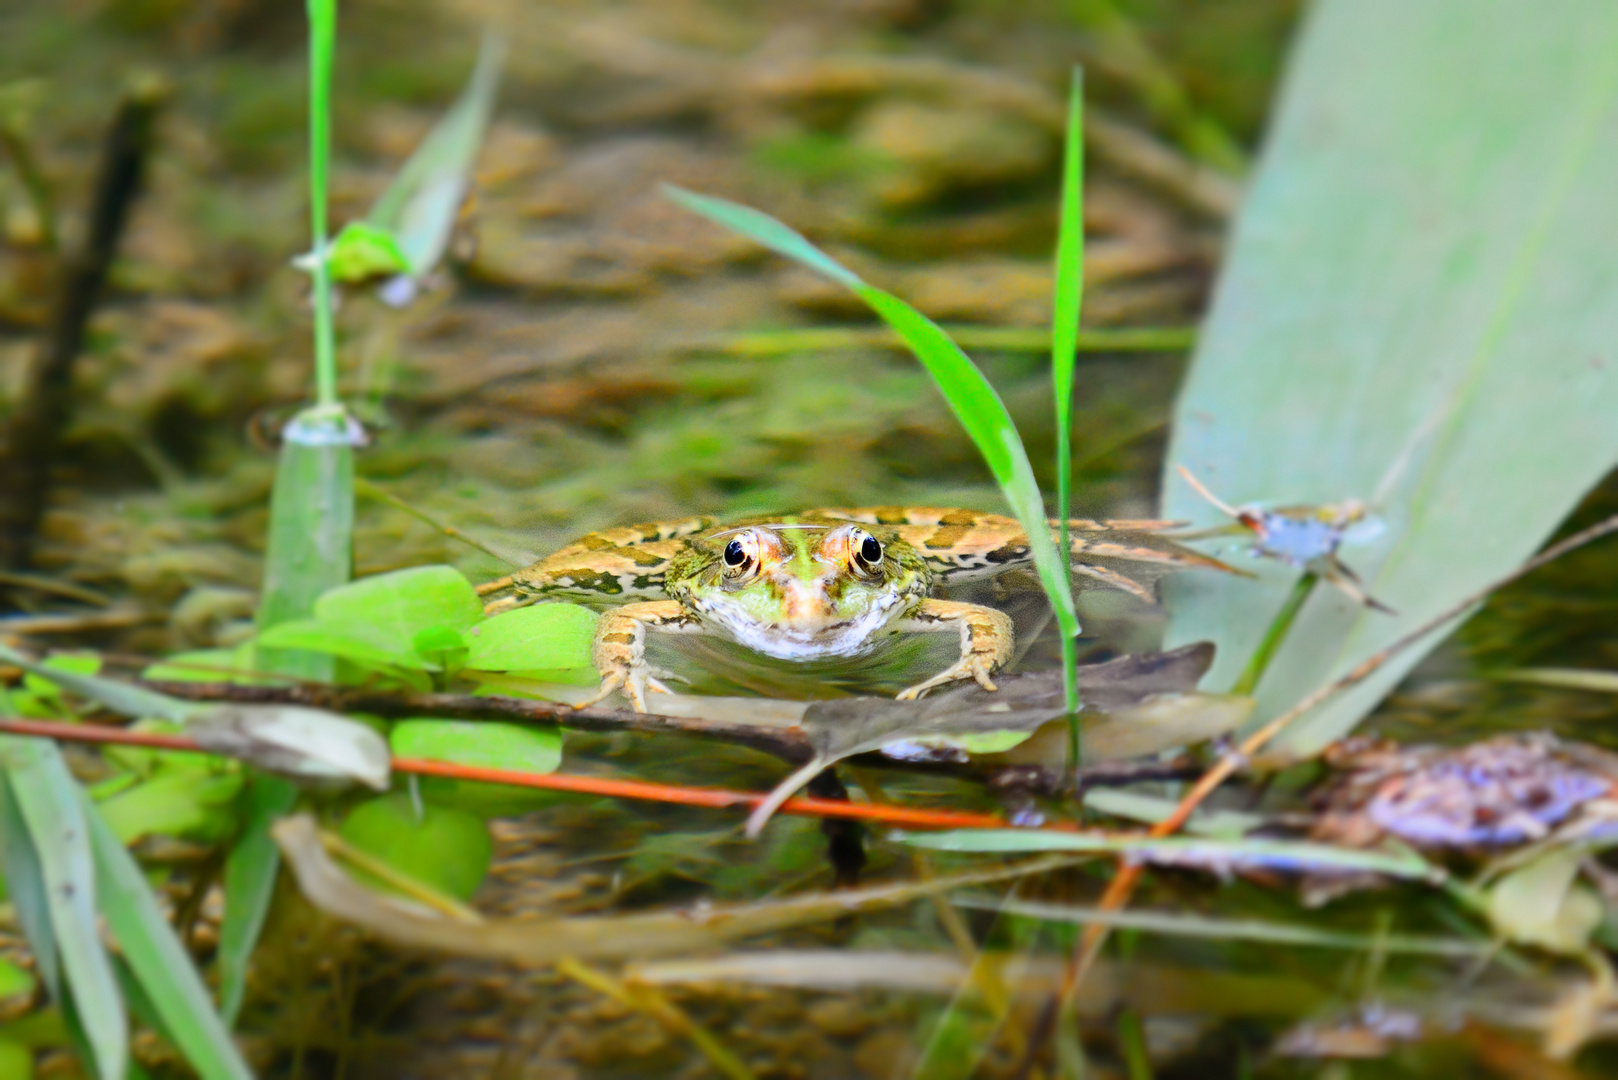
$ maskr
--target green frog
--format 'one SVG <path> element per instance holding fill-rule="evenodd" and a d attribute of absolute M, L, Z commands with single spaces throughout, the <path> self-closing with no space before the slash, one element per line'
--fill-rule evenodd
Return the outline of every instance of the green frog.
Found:
<path fill-rule="evenodd" d="M 899 699 L 915 699 L 934 687 L 969 678 L 993 692 L 993 675 L 1013 655 L 1014 635 L 1010 617 L 995 608 L 933 597 L 935 587 L 1032 564 L 1027 536 L 1014 518 L 969 510 L 919 507 L 831 508 L 727 522 L 703 516 L 593 532 L 521 571 L 479 587 L 489 615 L 544 599 L 574 598 L 616 604 L 604 612 L 593 643 L 593 660 L 602 678 L 598 690 L 580 709 L 621 690 L 636 711 L 647 712 L 646 693 L 671 691 L 652 674 L 645 660 L 646 632 L 721 635 L 763 655 L 789 661 L 860 655 L 897 633 L 957 633 L 960 640 L 960 658 L 946 670 L 899 693 Z M 1176 523 L 1158 521 L 1069 521 L 1073 571 L 1153 602 L 1151 577 L 1189 566 L 1230 569 L 1161 535 Z"/>

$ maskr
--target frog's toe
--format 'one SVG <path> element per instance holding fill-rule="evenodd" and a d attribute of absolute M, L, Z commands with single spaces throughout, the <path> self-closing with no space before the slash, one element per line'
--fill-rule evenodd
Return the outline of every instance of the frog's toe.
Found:
<path fill-rule="evenodd" d="M 990 679 L 995 666 L 991 657 L 975 655 L 963 658 L 943 672 L 898 694 L 896 700 L 916 700 L 929 690 L 949 683 L 972 678 L 986 691 L 997 691 L 997 685 Z"/>
<path fill-rule="evenodd" d="M 628 672 L 621 670 L 612 670 L 605 674 L 595 694 L 573 705 L 574 709 L 584 709 L 598 704 L 625 685 Z"/>
<path fill-rule="evenodd" d="M 674 694 L 675 692 L 659 679 L 654 677 L 649 676 L 645 681 L 646 689 L 651 692 L 667 694 Z"/>

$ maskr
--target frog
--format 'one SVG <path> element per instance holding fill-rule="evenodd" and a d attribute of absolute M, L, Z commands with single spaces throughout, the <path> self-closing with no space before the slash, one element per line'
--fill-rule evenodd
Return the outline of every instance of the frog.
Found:
<path fill-rule="evenodd" d="M 594 637 L 591 656 L 601 679 L 595 694 L 575 705 L 585 709 L 621 691 L 636 712 L 647 712 L 647 693 L 672 693 L 645 662 L 647 633 L 716 635 L 772 658 L 796 662 L 863 655 L 898 634 L 957 633 L 960 653 L 951 667 L 898 693 L 899 700 L 914 700 L 936 687 L 970 679 L 991 693 L 997 689 L 993 676 L 1011 660 L 1015 642 L 1011 617 L 996 608 L 934 596 L 935 589 L 1033 564 L 1028 537 L 1015 517 L 952 507 L 825 507 L 731 520 L 705 515 L 602 530 L 588 534 L 523 569 L 479 587 L 488 616 L 542 601 L 576 599 L 606 607 Z M 1169 571 L 1198 567 L 1231 571 L 1222 562 L 1184 547 L 1162 533 L 1180 524 L 1163 520 L 1069 520 L 1071 568 L 1082 577 L 1155 603 L 1154 579 Z"/>

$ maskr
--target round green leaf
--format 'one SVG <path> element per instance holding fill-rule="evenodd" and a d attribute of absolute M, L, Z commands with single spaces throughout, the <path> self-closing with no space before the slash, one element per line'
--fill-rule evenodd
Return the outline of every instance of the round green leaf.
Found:
<path fill-rule="evenodd" d="M 425 803 L 419 816 L 409 796 L 397 793 L 360 803 L 343 822 L 339 833 L 348 843 L 444 894 L 463 900 L 470 898 L 488 871 L 492 856 L 492 843 L 483 820 L 463 810 Z M 356 870 L 355 876 L 378 888 L 387 887 Z"/>
<path fill-rule="evenodd" d="M 493 671 L 575 670 L 591 668 L 591 647 L 598 619 L 595 613 L 578 605 L 558 603 L 527 606 L 497 615 L 478 624 L 469 632 L 470 651 L 465 665 L 472 670 Z"/>
<path fill-rule="evenodd" d="M 560 766 L 562 755 L 562 737 L 559 728 L 434 719 L 405 719 L 394 724 L 389 743 L 396 757 L 422 758 L 536 773 L 550 773 Z M 459 808 L 485 817 L 521 814 L 556 801 L 555 792 L 429 776 L 420 780 L 422 795 L 433 803 Z"/>
<path fill-rule="evenodd" d="M 364 629 L 367 637 L 384 642 L 401 652 L 410 652 L 415 635 L 424 628 L 438 624 L 463 633 L 482 618 L 482 603 L 469 581 L 454 568 L 439 565 L 412 568 L 368 577 L 325 592 L 315 604 L 315 618 L 324 625 Z"/>

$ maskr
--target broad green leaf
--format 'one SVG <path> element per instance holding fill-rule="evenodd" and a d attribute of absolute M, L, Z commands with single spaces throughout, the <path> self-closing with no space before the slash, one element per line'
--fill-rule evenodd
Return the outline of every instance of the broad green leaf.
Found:
<path fill-rule="evenodd" d="M 161 1020 L 163 1028 L 201 1077 L 210 1080 L 217 1078 L 250 1078 L 252 1074 L 231 1040 L 190 957 L 162 913 L 151 888 L 139 866 L 87 798 L 81 795 L 81 805 L 99 880 L 97 902 L 149 1004 Z"/>
<path fill-rule="evenodd" d="M 72 997 L 98 1075 L 105 1080 L 122 1077 L 127 1066 L 129 1030 L 123 1002 L 96 920 L 97 883 L 81 795 L 54 743 L 50 740 L 0 736 L 0 760 L 38 859 L 46 907 L 66 993 Z"/>
<path fill-rule="evenodd" d="M 468 765 L 540 773 L 556 771 L 562 760 L 562 735 L 558 728 L 497 723 L 433 719 L 407 719 L 396 722 L 390 734 L 390 746 L 396 757 L 430 759 Z M 556 801 L 553 793 L 510 786 L 426 776 L 419 780 L 422 796 L 435 804 L 463 809 L 484 816 L 504 816 L 522 813 Z"/>
<path fill-rule="evenodd" d="M 271 498 L 268 539 L 257 624 L 261 631 L 283 622 L 312 616 L 318 597 L 349 580 L 352 570 L 353 522 L 353 446 L 358 436 L 350 419 L 311 408 L 295 418 L 284 433 Z M 255 651 L 254 669 L 308 679 L 330 681 L 336 669 L 332 658 L 318 653 L 262 648 Z"/>
<path fill-rule="evenodd" d="M 297 800 L 297 789 L 287 781 L 263 773 L 252 776 L 247 796 L 246 825 L 226 859 L 224 875 L 225 910 L 218 947 L 220 1013 L 227 1025 L 233 1025 L 241 1007 L 250 963 L 272 900 L 281 856 L 269 833 L 272 824 L 291 810 Z"/>
<path fill-rule="evenodd" d="M 368 669 L 400 668 L 423 671 L 436 670 L 436 665 L 413 651 L 408 640 L 401 646 L 397 638 L 376 628 L 359 623 L 322 621 L 316 617 L 285 622 L 264 630 L 258 637 L 260 646 L 274 650 L 301 650 L 341 658 Z"/>
<path fill-rule="evenodd" d="M 1182 463 L 1226 502 L 1324 503 L 1359 497 L 1386 523 L 1381 535 L 1342 549 L 1342 557 L 1396 616 L 1368 610 L 1332 589 L 1317 588 L 1259 690 L 1258 721 L 1266 720 L 1408 630 L 1522 563 L 1617 460 L 1618 218 L 1611 210 L 1618 172 L 1618 7 L 1601 0 L 1542 5 L 1470 0 L 1321 0 L 1306 22 L 1177 412 L 1167 465 L 1163 515 L 1209 525 L 1224 520 L 1174 473 Z M 1265 560 L 1259 583 L 1221 575 L 1182 575 L 1168 582 L 1171 642 L 1211 639 L 1220 649 L 1210 688 L 1228 687 L 1259 641 L 1297 571 Z M 1286 748 L 1307 753 L 1348 732 L 1443 635 L 1436 635 L 1291 728 Z"/>
<path fill-rule="evenodd" d="M 494 616 L 472 627 L 468 635 L 470 650 L 465 666 L 471 670 L 508 672 L 592 669 L 591 646 L 598 621 L 596 613 L 578 605 L 559 603 L 548 603 L 523 607 Z"/>
<path fill-rule="evenodd" d="M 1018 432 L 1000 397 L 982 373 L 938 325 L 896 297 L 865 283 L 785 225 L 758 211 L 723 200 L 664 185 L 665 193 L 678 204 L 756 241 L 851 289 L 896 331 L 933 378 L 957 418 L 986 461 L 1027 535 L 1038 575 L 1065 633 L 1078 634 L 1078 621 L 1065 566 L 1052 539 L 1039 489 Z"/>
<path fill-rule="evenodd" d="M 469 650 L 466 638 L 461 632 L 443 625 L 432 625 L 419 630 L 412 638 L 412 651 L 437 670 L 453 673 L 463 667 Z"/>
<path fill-rule="evenodd" d="M 234 830 L 236 819 L 234 803 L 242 788 L 243 779 L 238 769 L 214 773 L 189 769 L 168 769 L 100 803 L 101 812 L 119 841 L 124 844 L 131 844 L 149 835 L 166 835 L 207 842 L 222 840 Z"/>
<path fill-rule="evenodd" d="M 354 807 L 339 830 L 343 839 L 402 873 L 416 879 L 449 896 L 464 900 L 474 893 L 488 871 L 493 850 L 487 828 L 481 819 L 463 810 L 424 803 L 418 812 L 408 795 L 393 794 L 373 799 Z M 382 882 L 373 882 L 378 888 L 387 888 Z"/>
<path fill-rule="evenodd" d="M 448 566 L 422 566 L 368 577 L 325 592 L 314 605 L 314 616 L 323 626 L 350 632 L 385 645 L 390 650 L 400 654 L 411 654 L 417 634 L 429 627 L 439 626 L 463 633 L 482 618 L 482 605 L 472 585 L 461 573 Z"/>

